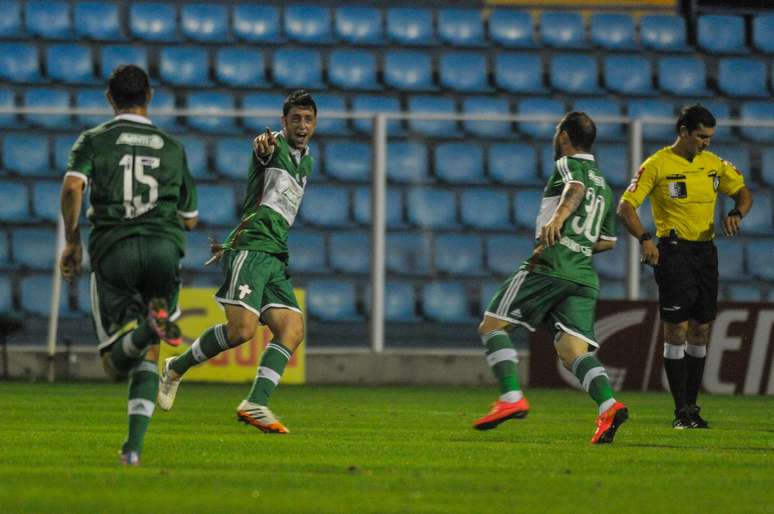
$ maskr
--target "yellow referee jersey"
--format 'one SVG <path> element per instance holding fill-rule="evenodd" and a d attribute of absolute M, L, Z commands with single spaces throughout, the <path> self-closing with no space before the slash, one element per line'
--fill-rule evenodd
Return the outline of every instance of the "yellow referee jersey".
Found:
<path fill-rule="evenodd" d="M 714 238 L 714 212 L 718 192 L 731 196 L 737 193 L 744 185 L 744 179 L 741 173 L 729 162 L 706 150 L 697 155 L 691 162 L 673 152 L 672 147 L 665 147 L 650 156 L 642 165 L 637 175 L 631 182 L 622 198 L 637 208 L 650 196 L 653 217 L 659 237 L 669 236 L 670 230 L 675 229 L 678 238 L 693 241 L 706 241 Z"/>

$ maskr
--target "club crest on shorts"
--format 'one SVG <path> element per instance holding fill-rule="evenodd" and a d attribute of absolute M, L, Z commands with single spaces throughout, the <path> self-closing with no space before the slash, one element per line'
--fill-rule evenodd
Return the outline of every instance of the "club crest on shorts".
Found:
<path fill-rule="evenodd" d="M 239 291 L 239 299 L 242 300 L 252 292 L 250 288 L 247 284 L 243 284 L 238 287 Z"/>

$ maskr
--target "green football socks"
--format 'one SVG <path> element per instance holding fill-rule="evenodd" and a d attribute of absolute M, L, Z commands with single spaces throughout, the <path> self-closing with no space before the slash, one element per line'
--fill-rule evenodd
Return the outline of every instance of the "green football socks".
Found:
<path fill-rule="evenodd" d="M 267 345 L 260 362 L 257 374 L 250 392 L 247 399 L 251 402 L 260 405 L 267 405 L 270 397 L 280 380 L 286 366 L 291 357 L 292 351 L 277 341 L 273 341 Z"/>
<path fill-rule="evenodd" d="M 206 330 L 191 346 L 188 350 L 174 359 L 170 364 L 170 368 L 182 376 L 189 369 L 194 366 L 209 359 L 230 348 L 226 335 L 225 324 L 220 324 Z"/>
<path fill-rule="evenodd" d="M 587 391 L 600 408 L 600 413 L 613 405 L 614 401 L 612 389 L 605 369 L 601 363 L 593 353 L 585 353 L 576 358 L 571 367 L 571 370 L 578 379 L 584 390 Z"/>
<path fill-rule="evenodd" d="M 495 330 L 484 334 L 481 338 L 482 342 L 486 348 L 486 358 L 489 365 L 497 379 L 500 386 L 501 398 L 506 401 L 518 401 L 523 395 L 512 393 L 521 391 L 518 375 L 517 366 L 518 359 L 516 351 L 508 334 L 503 330 Z"/>
<path fill-rule="evenodd" d="M 128 408 L 129 422 L 129 431 L 127 439 L 122 448 L 122 452 L 134 451 L 141 454 L 143 444 L 143 440 L 155 408 L 155 403 L 158 390 L 158 362 L 143 360 L 130 372 Z"/>
<path fill-rule="evenodd" d="M 109 350 L 111 363 L 118 376 L 124 376 L 141 361 L 146 349 L 158 339 L 155 334 L 146 322 L 142 322 L 136 328 L 125 334 L 112 344 Z"/>

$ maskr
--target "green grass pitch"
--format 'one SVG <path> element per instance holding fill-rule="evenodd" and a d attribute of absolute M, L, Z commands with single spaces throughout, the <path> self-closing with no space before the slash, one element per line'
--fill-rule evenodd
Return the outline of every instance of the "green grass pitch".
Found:
<path fill-rule="evenodd" d="M 117 450 L 125 435 L 125 384 L 29 384 L 0 382 L 0 511 L 6 514 L 21 512 L 62 513 L 198 513 L 270 512 L 275 513 L 443 513 L 554 512 L 745 513 L 774 511 L 774 436 L 772 399 L 760 397 L 703 397 L 703 412 L 713 425 L 711 430 L 672 431 L 669 394 L 620 394 L 630 409 L 630 419 L 619 431 L 614 445 L 589 446 L 596 410 L 592 401 L 579 391 L 528 390 L 532 410 L 525 420 L 511 420 L 488 432 L 476 432 L 469 426 L 472 419 L 485 412 L 497 393 L 493 388 L 393 387 L 279 387 L 271 406 L 289 427 L 291 435 L 266 435 L 235 421 L 234 408 L 250 387 L 183 383 L 173 412 L 156 411 L 145 445 L 142 468 L 124 468 L 117 464 Z"/>

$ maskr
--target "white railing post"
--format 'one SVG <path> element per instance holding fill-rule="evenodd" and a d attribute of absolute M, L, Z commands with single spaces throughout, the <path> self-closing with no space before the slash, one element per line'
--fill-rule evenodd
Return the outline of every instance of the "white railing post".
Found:
<path fill-rule="evenodd" d="M 640 288 L 640 249 L 638 240 L 632 236 L 628 236 L 627 283 L 627 298 L 630 300 L 635 300 L 639 298 Z M 630 123 L 630 177 L 634 177 L 638 172 L 642 159 L 642 121 L 638 119 L 633 119 Z"/>
<path fill-rule="evenodd" d="M 371 306 L 370 329 L 370 345 L 373 353 L 382 353 L 384 349 L 384 321 L 386 226 L 386 170 L 387 122 L 386 115 L 382 113 L 376 116 L 374 120 L 373 149 L 374 160 L 372 190 L 372 226 L 371 249 Z"/>
<path fill-rule="evenodd" d="M 60 215 L 57 220 L 57 230 L 51 291 L 50 304 L 50 309 L 47 340 L 47 355 L 48 363 L 47 376 L 48 382 L 54 382 L 55 378 L 55 360 L 57 339 L 59 312 L 59 305 L 61 289 L 61 272 L 59 266 L 58 259 L 64 245 L 64 229 L 62 216 Z"/>

